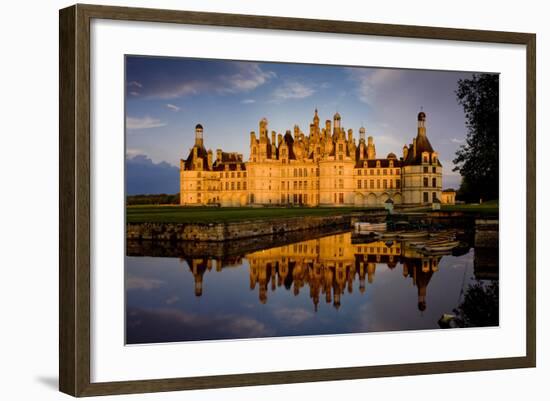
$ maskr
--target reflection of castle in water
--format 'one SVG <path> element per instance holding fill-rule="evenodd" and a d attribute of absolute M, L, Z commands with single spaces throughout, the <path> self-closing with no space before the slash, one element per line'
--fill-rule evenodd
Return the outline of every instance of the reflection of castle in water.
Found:
<path fill-rule="evenodd" d="M 391 270 L 401 263 L 403 278 L 408 278 L 417 289 L 419 310 L 426 309 L 426 291 L 433 273 L 437 271 L 441 256 L 427 256 L 407 247 L 402 247 L 402 243 L 397 241 L 386 243 L 382 241 L 360 244 L 352 243 L 350 232 L 305 241 L 250 253 L 244 256 L 249 262 L 250 290 L 258 289 L 260 303 L 267 303 L 269 290 L 274 291 L 281 286 L 295 295 L 308 290 L 316 311 L 321 298 L 338 309 L 341 304 L 341 299 L 345 292 L 353 293 L 356 279 L 359 285 L 358 291 L 365 294 L 367 285 L 374 282 L 377 266 L 385 264 Z M 204 272 L 213 268 L 213 260 L 205 258 L 187 259 L 195 280 L 195 296 L 201 296 Z M 241 264 L 241 257 L 234 257 L 233 260 L 216 260 L 216 270 L 220 271 L 224 267 Z"/>

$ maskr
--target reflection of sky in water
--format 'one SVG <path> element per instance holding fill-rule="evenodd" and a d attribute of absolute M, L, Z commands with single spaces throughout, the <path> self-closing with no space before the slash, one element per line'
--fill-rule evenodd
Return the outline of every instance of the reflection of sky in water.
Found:
<path fill-rule="evenodd" d="M 212 268 L 204 272 L 202 290 L 202 296 L 195 296 L 195 280 L 188 263 L 178 258 L 164 257 L 126 257 L 127 313 L 127 343 L 146 343 L 197 340 L 328 334 L 438 328 L 437 322 L 443 313 L 451 313 L 460 301 L 460 293 L 473 279 L 473 250 L 459 257 L 448 255 L 441 258 L 437 271 L 428 274 L 426 290 L 426 309 L 420 312 L 418 304 L 419 294 L 411 275 L 404 277 L 401 261 L 391 270 L 386 263 L 377 263 L 372 283 L 366 282 L 366 290 L 361 294 L 357 276 L 352 283 L 352 293 L 348 292 L 347 282 L 338 309 L 333 306 L 334 298 L 327 304 L 324 293 L 320 295 L 317 312 L 310 294 L 310 288 L 306 282 L 297 296 L 292 288 L 288 289 L 282 284 L 272 291 L 271 282 L 267 286 L 267 299 L 265 303 L 260 302 L 259 287 L 257 282 L 254 289 L 250 289 L 250 261 L 245 257 L 240 260 L 240 264 L 216 271 L 216 261 L 212 261 Z"/>

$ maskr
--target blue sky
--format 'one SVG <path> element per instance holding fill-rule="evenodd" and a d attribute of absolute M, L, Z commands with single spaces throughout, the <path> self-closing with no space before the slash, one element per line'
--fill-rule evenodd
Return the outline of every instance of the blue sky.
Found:
<path fill-rule="evenodd" d="M 466 131 L 463 109 L 456 102 L 455 92 L 458 79 L 472 77 L 471 73 L 315 65 L 155 57 L 126 56 L 126 122 L 127 160 L 139 156 L 151 159 L 151 164 L 166 163 L 179 167 L 179 158 L 186 158 L 194 140 L 194 127 L 198 122 L 204 126 L 205 144 L 207 148 L 241 152 L 248 159 L 249 132 L 258 130 L 258 122 L 265 116 L 269 122 L 269 129 L 283 134 L 297 123 L 307 135 L 314 111 L 318 107 L 322 125 L 338 111 L 342 117 L 342 125 L 347 129 L 352 128 L 357 139 L 359 127 L 363 125 L 374 138 L 378 157 L 384 157 L 391 151 L 401 156 L 403 144 L 411 142 L 416 133 L 416 116 L 422 106 L 427 115 L 427 134 L 444 165 L 444 187 L 458 187 L 460 180 L 458 173 L 452 172 L 452 160 L 457 149 L 464 142 Z"/>

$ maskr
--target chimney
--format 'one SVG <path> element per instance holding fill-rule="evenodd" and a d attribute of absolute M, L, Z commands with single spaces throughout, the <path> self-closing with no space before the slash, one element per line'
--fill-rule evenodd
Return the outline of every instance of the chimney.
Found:
<path fill-rule="evenodd" d="M 250 144 L 252 145 L 256 143 L 256 136 L 254 131 L 251 131 L 250 134 Z"/>
<path fill-rule="evenodd" d="M 276 137 L 276 133 L 277 132 L 273 131 L 271 133 L 271 141 L 272 145 L 275 145 Z"/>
<path fill-rule="evenodd" d="M 403 147 L 403 159 L 406 159 L 408 155 L 408 148 L 405 144 Z"/>
<path fill-rule="evenodd" d="M 413 157 L 416 158 L 416 138 L 413 138 Z"/>
<path fill-rule="evenodd" d="M 222 149 L 217 149 L 216 152 L 216 158 L 219 164 L 220 163 L 222 162 Z"/>
<path fill-rule="evenodd" d="M 280 146 L 282 142 L 283 138 L 282 134 L 279 133 L 277 137 L 277 146 Z"/>
<path fill-rule="evenodd" d="M 207 153 L 207 157 L 208 167 L 211 171 L 212 168 L 213 160 L 212 161 L 213 155 L 213 153 L 211 149 L 209 149 Z"/>
<path fill-rule="evenodd" d="M 348 141 L 351 142 L 352 142 L 353 136 L 353 131 L 352 129 L 348 129 Z"/>

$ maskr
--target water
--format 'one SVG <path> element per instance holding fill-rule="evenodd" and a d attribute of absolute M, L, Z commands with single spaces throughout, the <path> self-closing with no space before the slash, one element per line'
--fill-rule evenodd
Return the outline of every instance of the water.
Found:
<path fill-rule="evenodd" d="M 129 245 L 129 255 L 156 255 L 154 256 L 126 256 L 126 340 L 128 344 L 269 337 L 431 329 L 439 329 L 438 321 L 443 314 L 465 311 L 462 321 L 468 325 L 484 326 L 498 324 L 498 294 L 492 298 L 485 293 L 485 288 L 498 283 L 498 267 L 494 264 L 495 254 L 474 263 L 475 249 L 465 248 L 462 255 L 425 256 L 399 241 L 392 242 L 358 243 L 350 231 L 331 235 L 298 234 L 302 240 L 262 238 L 231 244 Z M 468 308 L 468 298 L 467 294 L 472 287 L 489 299 L 489 310 L 472 317 L 472 305 Z"/>

